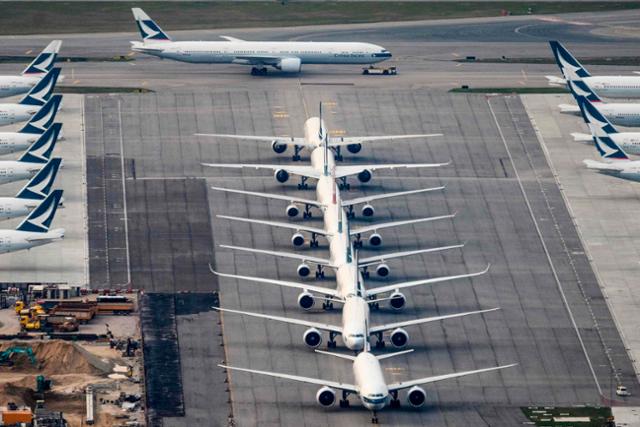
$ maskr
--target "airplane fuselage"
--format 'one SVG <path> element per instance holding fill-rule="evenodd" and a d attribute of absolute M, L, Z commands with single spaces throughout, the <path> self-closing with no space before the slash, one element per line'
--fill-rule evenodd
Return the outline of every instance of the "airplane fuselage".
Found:
<path fill-rule="evenodd" d="M 612 124 L 629 127 L 640 127 L 640 104 L 636 103 L 603 103 L 596 103 L 598 109 Z M 580 108 L 576 105 L 561 105 L 561 112 L 581 116 Z"/>
<path fill-rule="evenodd" d="M 33 143 L 39 139 L 40 135 L 36 134 L 13 132 L 0 132 L 0 155 L 4 155 L 24 151 L 30 147 Z"/>
<path fill-rule="evenodd" d="M 360 400 L 365 407 L 372 411 L 377 411 L 382 409 L 387 405 L 390 400 L 390 395 L 379 361 L 375 356 L 368 352 L 361 352 L 355 359 L 352 366 L 356 386 L 358 387 Z"/>
<path fill-rule="evenodd" d="M 11 76 L 0 76 L 0 98 L 8 97 L 23 94 L 27 92 L 41 79 L 44 74 L 35 74 L 33 75 Z"/>
<path fill-rule="evenodd" d="M 55 229 L 47 232 L 30 232 L 14 230 L 0 230 L 0 254 L 3 253 L 14 252 L 29 249 L 47 244 L 61 239 L 64 237 L 65 229 Z"/>
<path fill-rule="evenodd" d="M 41 200 L 24 199 L 9 197 L 0 197 L 0 220 L 5 220 L 14 218 L 27 216 L 31 211 L 37 207 Z"/>
<path fill-rule="evenodd" d="M 22 180 L 29 179 L 35 175 L 44 165 L 44 164 L 17 161 L 0 161 L 0 184 L 4 184 Z"/>
<path fill-rule="evenodd" d="M 0 104 L 0 126 L 4 126 L 29 120 L 40 108 L 40 106 L 29 105 L 13 104 Z"/>
<path fill-rule="evenodd" d="M 592 76 L 582 78 L 582 80 L 600 96 L 614 98 L 640 98 L 640 76 Z"/>

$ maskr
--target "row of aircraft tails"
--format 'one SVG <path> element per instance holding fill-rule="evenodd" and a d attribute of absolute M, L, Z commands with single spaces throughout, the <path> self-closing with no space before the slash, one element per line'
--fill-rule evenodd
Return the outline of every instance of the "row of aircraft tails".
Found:
<path fill-rule="evenodd" d="M 640 160 L 634 160 L 628 155 L 640 155 L 640 132 L 620 131 L 618 127 L 640 127 L 640 103 L 606 103 L 601 97 L 618 98 L 640 98 L 640 76 L 592 76 L 578 60 L 559 42 L 551 40 L 550 45 L 563 77 L 547 76 L 550 85 L 566 85 L 576 101 L 576 105 L 559 105 L 561 112 L 565 113 L 581 115 L 589 130 L 588 134 L 576 132 L 572 134 L 574 140 L 593 144 L 600 160 L 584 159 L 585 166 L 600 173 L 634 181 L 640 181 Z"/>
<path fill-rule="evenodd" d="M 15 196 L 0 197 L 0 220 L 23 218 L 15 229 L 0 228 L 0 253 L 5 253 L 26 250 L 64 239 L 65 230 L 61 228 L 55 229 L 51 228 L 57 209 L 63 205 L 63 190 L 54 188 L 55 181 L 63 162 L 61 158 L 53 157 L 54 150 L 58 141 L 62 139 L 62 124 L 55 122 L 56 115 L 62 104 L 62 95 L 53 95 L 56 82 L 61 79 L 60 70 L 54 66 L 61 42 L 57 40 L 52 42 L 17 76 L 0 76 L 0 97 L 21 96 L 15 103 L 0 103 L 0 127 L 25 122 L 16 132 L 0 132 L 0 156 L 4 157 L 12 154 L 21 153 L 16 160 L 0 159 L 0 185 L 22 181 L 27 181 Z"/>
<path fill-rule="evenodd" d="M 279 154 L 291 147 L 295 164 L 232 164 L 206 163 L 205 167 L 263 169 L 271 171 L 278 182 L 284 183 L 293 175 L 300 177 L 299 190 L 308 189 L 308 179 L 315 181 L 315 197 L 301 197 L 216 187 L 211 188 L 228 194 L 277 200 L 287 204 L 282 216 L 293 217 L 302 214 L 305 220 L 320 212 L 323 220 L 323 227 L 313 227 L 301 222 L 277 221 L 219 215 L 222 219 L 241 223 L 289 229 L 292 233 L 291 245 L 298 248 L 307 244 L 316 248 L 320 238 L 328 240 L 328 255 L 312 256 L 303 253 L 224 245 L 225 249 L 264 256 L 290 259 L 299 263 L 295 271 L 302 279 L 315 273 L 316 280 L 322 280 L 328 268 L 335 272 L 335 282 L 328 286 L 320 281 L 292 281 L 219 272 L 210 267 L 214 274 L 250 285 L 270 285 L 299 291 L 296 303 L 304 312 L 317 306 L 325 310 L 341 310 L 334 322 L 326 323 L 295 317 L 244 311 L 223 307 L 216 308 L 226 315 L 240 315 L 263 321 L 280 322 L 301 327 L 301 343 L 317 352 L 346 360 L 352 364 L 353 377 L 333 379 L 311 377 L 225 365 L 219 365 L 229 370 L 274 377 L 319 386 L 316 396 L 317 403 L 326 408 L 339 402 L 340 407 L 349 407 L 348 395 L 356 395 L 363 406 L 372 412 L 372 422 L 377 423 L 377 412 L 387 406 L 397 407 L 401 404 L 399 393 L 405 391 L 406 402 L 413 407 L 421 407 L 427 402 L 427 394 L 423 387 L 432 383 L 509 368 L 512 364 L 444 374 L 397 382 L 388 382 L 380 361 L 409 353 L 410 331 L 416 326 L 470 316 L 489 316 L 500 308 L 492 307 L 471 311 L 386 323 L 376 322 L 375 312 L 381 304 L 388 304 L 393 310 L 401 311 L 408 302 L 407 289 L 448 283 L 481 276 L 488 272 L 489 266 L 474 272 L 415 280 L 374 287 L 367 287 L 367 280 L 374 269 L 377 276 L 386 277 L 391 275 L 390 263 L 399 258 L 463 249 L 464 243 L 361 257 L 358 250 L 366 243 L 377 248 L 383 244 L 381 233 L 384 229 L 434 221 L 450 220 L 455 217 L 455 212 L 437 216 L 352 227 L 351 221 L 357 216 L 354 207 L 361 206 L 360 214 L 365 217 L 375 216 L 373 204 L 378 200 L 444 191 L 444 186 L 417 189 L 348 199 L 343 199 L 342 191 L 349 188 L 348 177 L 356 176 L 361 183 L 369 182 L 375 171 L 387 169 L 435 168 L 449 165 L 448 161 L 434 163 L 349 165 L 340 164 L 342 146 L 355 155 L 368 144 L 386 140 L 417 139 L 428 140 L 441 134 L 403 135 L 332 138 L 323 121 L 321 104 L 319 117 L 309 118 L 304 125 L 304 136 L 299 138 L 288 137 L 217 134 L 197 134 L 202 138 L 214 138 L 221 143 L 232 140 L 252 140 L 269 147 Z M 337 348 L 339 336 L 347 354 L 318 350 L 325 338 L 329 349 Z M 373 351 L 385 347 L 387 342 L 399 351 L 376 356 Z M 306 165 L 300 155 L 303 149 L 310 154 Z"/>

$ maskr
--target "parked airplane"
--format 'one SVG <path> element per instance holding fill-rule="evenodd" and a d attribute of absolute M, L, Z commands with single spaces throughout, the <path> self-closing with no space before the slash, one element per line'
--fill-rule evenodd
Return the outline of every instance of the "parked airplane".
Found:
<path fill-rule="evenodd" d="M 0 98 L 17 95 L 28 92 L 33 86 L 39 82 L 44 75 L 50 71 L 53 67 L 62 42 L 59 40 L 54 40 L 23 70 L 20 76 L 0 76 Z"/>
<path fill-rule="evenodd" d="M 18 132 L 0 132 L 0 155 L 5 155 L 26 150 L 30 146 L 39 139 L 42 134 L 49 128 L 55 119 L 59 107 L 62 99 L 62 95 L 53 95 L 31 118 Z M 57 139 L 62 140 L 61 133 Z"/>
<path fill-rule="evenodd" d="M 131 41 L 133 51 L 173 60 L 191 63 L 214 63 L 239 64 L 252 66 L 251 74 L 266 74 L 268 66 L 284 72 L 300 73 L 303 64 L 371 64 L 380 62 L 391 58 L 391 53 L 383 47 L 368 43 L 334 42 L 247 41 L 227 36 L 220 36 L 227 41 L 192 41 L 174 42 L 141 8 L 133 8 L 132 11 L 142 38 L 142 42 Z"/>
<path fill-rule="evenodd" d="M 53 220 L 58 207 L 62 198 L 63 190 L 54 190 L 21 222 L 15 230 L 0 230 L 0 253 L 6 253 L 29 249 L 40 246 L 60 240 L 64 237 L 65 230 L 61 228 L 50 230 L 50 226 Z"/>
<path fill-rule="evenodd" d="M 60 68 L 53 68 L 16 104 L 0 104 L 0 126 L 8 125 L 28 120 L 44 106 L 51 96 L 58 78 L 60 72 Z"/>
<path fill-rule="evenodd" d="M 555 76 L 544 76 L 549 80 L 549 84 L 553 86 L 562 86 L 566 85 L 568 80 L 572 80 L 581 79 L 600 96 L 615 98 L 636 98 L 640 97 L 640 76 L 592 76 L 568 50 L 560 43 L 556 41 L 550 41 L 550 45 L 557 63 L 562 73 L 563 78 L 559 78 Z"/>
<path fill-rule="evenodd" d="M 54 182 L 62 160 L 59 158 L 53 158 L 33 176 L 25 186 L 19 191 L 15 197 L 0 197 L 0 220 L 9 219 L 17 217 L 23 217 L 27 215 L 37 207 L 48 195 Z"/>
<path fill-rule="evenodd" d="M 364 406 L 372 412 L 372 423 L 378 423 L 377 412 L 388 405 L 395 409 L 401 405 L 398 396 L 398 391 L 409 389 L 407 393 L 407 401 L 413 408 L 425 405 L 427 395 L 424 389 L 419 386 L 492 371 L 509 368 L 518 365 L 514 364 L 434 376 L 388 384 L 379 362 L 381 360 L 408 353 L 414 350 L 406 350 L 383 355 L 375 356 L 368 351 L 362 352 L 356 356 L 340 354 L 316 350 L 316 352 L 334 356 L 352 361 L 354 384 L 346 383 L 342 381 L 332 381 L 309 377 L 235 367 L 221 364 L 219 366 L 226 369 L 251 373 L 321 386 L 316 395 L 317 402 L 324 407 L 332 406 L 336 400 L 336 389 L 342 392 L 340 407 L 344 408 L 349 406 L 348 395 L 353 394 L 358 396 Z"/>
<path fill-rule="evenodd" d="M 18 160 L 0 160 L 0 184 L 4 184 L 31 178 L 48 163 L 57 141 L 58 136 L 62 127 L 61 123 L 54 123 L 40 137 Z"/>

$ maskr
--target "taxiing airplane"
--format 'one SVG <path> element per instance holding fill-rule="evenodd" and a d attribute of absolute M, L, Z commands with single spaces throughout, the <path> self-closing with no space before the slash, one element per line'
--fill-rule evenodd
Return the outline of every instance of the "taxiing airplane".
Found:
<path fill-rule="evenodd" d="M 568 50 L 560 43 L 556 41 L 550 41 L 550 45 L 557 63 L 562 73 L 563 78 L 552 76 L 545 76 L 548 80 L 550 85 L 555 86 L 563 86 L 567 84 L 567 81 L 579 79 L 583 81 L 599 95 L 604 97 L 619 98 L 636 98 L 640 97 L 640 76 L 592 76 Z"/>
<path fill-rule="evenodd" d="M 58 110 L 62 99 L 62 95 L 53 95 L 31 118 L 18 132 L 0 132 L 0 155 L 4 155 L 23 151 L 27 149 L 40 138 L 40 137 L 51 125 L 55 119 Z M 57 139 L 62 140 L 61 133 Z"/>
<path fill-rule="evenodd" d="M 60 72 L 60 68 L 53 68 L 17 103 L 7 104 L 0 104 L 0 126 L 8 125 L 28 120 L 40 110 L 47 102 L 50 98 L 54 89 Z"/>
<path fill-rule="evenodd" d="M 36 84 L 40 81 L 42 77 L 48 73 L 53 67 L 62 42 L 59 40 L 54 40 L 23 70 L 20 76 L 0 76 L 0 98 L 22 94 L 27 92 Z"/>
<path fill-rule="evenodd" d="M 0 253 L 14 252 L 48 244 L 64 238 L 65 230 L 61 228 L 50 230 L 50 226 L 53 220 L 58 207 L 62 198 L 63 190 L 54 190 L 21 222 L 15 230 L 0 230 Z"/>
<path fill-rule="evenodd" d="M 345 42 L 248 41 L 228 36 L 220 36 L 226 41 L 173 41 L 141 8 L 133 8 L 132 11 L 142 38 L 142 42 L 132 41 L 132 50 L 161 58 L 191 63 L 215 63 L 248 65 L 252 67 L 251 74 L 267 74 L 267 66 L 285 72 L 296 73 L 300 72 L 303 64 L 372 64 L 391 59 L 391 53 L 383 47 L 367 43 Z"/>
<path fill-rule="evenodd" d="M 358 396 L 363 406 L 372 412 L 372 423 L 378 423 L 377 412 L 388 405 L 395 409 L 401 405 L 397 395 L 399 391 L 408 389 L 407 398 L 408 404 L 415 408 L 423 406 L 426 401 L 427 393 L 420 385 L 432 384 L 437 382 L 509 368 L 518 365 L 513 364 L 428 377 L 391 383 L 387 383 L 384 373 L 379 361 L 388 358 L 408 353 L 414 350 L 406 350 L 388 354 L 375 356 L 368 351 L 361 352 L 356 356 L 328 352 L 316 350 L 316 352 L 350 360 L 352 365 L 354 384 L 346 383 L 342 381 L 334 381 L 302 376 L 229 366 L 222 364 L 217 366 L 230 370 L 256 374 L 321 386 L 316 395 L 317 402 L 324 407 L 332 406 L 336 400 L 336 390 L 341 391 L 340 407 L 344 408 L 349 406 L 348 395 L 353 394 Z"/>

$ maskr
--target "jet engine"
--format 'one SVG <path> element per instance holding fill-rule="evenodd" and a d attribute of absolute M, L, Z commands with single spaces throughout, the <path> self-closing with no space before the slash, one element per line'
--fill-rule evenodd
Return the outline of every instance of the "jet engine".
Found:
<path fill-rule="evenodd" d="M 291 218 L 298 216 L 299 212 L 299 209 L 295 204 L 291 204 L 286 207 L 286 213 L 288 217 L 293 217 Z"/>
<path fill-rule="evenodd" d="M 311 293 L 305 291 L 301 293 L 298 297 L 298 303 L 301 308 L 305 310 L 309 310 L 313 307 L 315 303 L 315 299 Z"/>
<path fill-rule="evenodd" d="M 374 215 L 375 211 L 374 207 L 373 206 L 369 204 L 366 204 L 362 207 L 361 212 L 362 216 L 366 217 L 370 217 Z"/>
<path fill-rule="evenodd" d="M 286 170 L 280 169 L 278 170 L 276 170 L 274 175 L 276 180 L 281 183 L 282 183 L 286 182 L 289 178 L 289 174 Z"/>
<path fill-rule="evenodd" d="M 304 342 L 308 347 L 315 348 L 320 346 L 322 342 L 322 336 L 321 332 L 314 328 L 310 328 L 305 331 L 303 338 Z"/>
<path fill-rule="evenodd" d="M 401 293 L 397 291 L 396 291 L 391 294 L 390 299 L 390 305 L 393 309 L 398 310 L 402 309 L 405 306 L 406 302 L 406 297 Z"/>
<path fill-rule="evenodd" d="M 335 403 L 336 395 L 334 390 L 326 386 L 324 386 L 317 391 L 316 398 L 317 402 L 321 405 L 326 407 L 331 406 Z"/>
<path fill-rule="evenodd" d="M 300 233 L 296 233 L 292 236 L 291 240 L 292 244 L 297 247 L 301 246 L 304 244 L 305 240 L 304 236 Z"/>
<path fill-rule="evenodd" d="M 351 144 L 347 145 L 347 149 L 350 153 L 355 154 L 361 151 L 362 148 L 362 144 L 358 143 L 356 144 Z"/>
<path fill-rule="evenodd" d="M 287 145 L 285 144 L 279 144 L 277 140 L 273 140 L 271 144 L 273 151 L 279 154 L 280 154 L 286 151 L 287 147 Z"/>
<path fill-rule="evenodd" d="M 381 277 L 387 277 L 390 273 L 390 268 L 387 264 L 383 263 L 380 263 L 376 268 L 376 274 Z"/>
<path fill-rule="evenodd" d="M 284 58 L 280 60 L 276 68 L 284 72 L 298 73 L 301 69 L 301 62 L 300 58 Z"/>
<path fill-rule="evenodd" d="M 415 386 L 408 390 L 407 399 L 409 404 L 414 407 L 420 407 L 424 405 L 426 401 L 426 393 L 424 389 L 418 386 Z"/>
<path fill-rule="evenodd" d="M 409 335 L 405 330 L 401 328 L 397 328 L 391 332 L 390 336 L 390 340 L 394 347 L 399 348 L 403 348 L 408 344 L 409 340 Z"/>
<path fill-rule="evenodd" d="M 370 181 L 372 177 L 372 173 L 368 170 L 362 170 L 357 176 L 358 180 L 363 183 L 369 182 Z"/>
<path fill-rule="evenodd" d="M 371 234 L 368 240 L 369 244 L 372 246 L 380 246 L 382 243 L 382 237 L 381 235 L 377 233 L 372 233 L 374 234 Z"/>
<path fill-rule="evenodd" d="M 306 277 L 310 275 L 311 269 L 309 265 L 305 263 L 301 263 L 297 268 L 297 274 L 301 277 Z"/>

